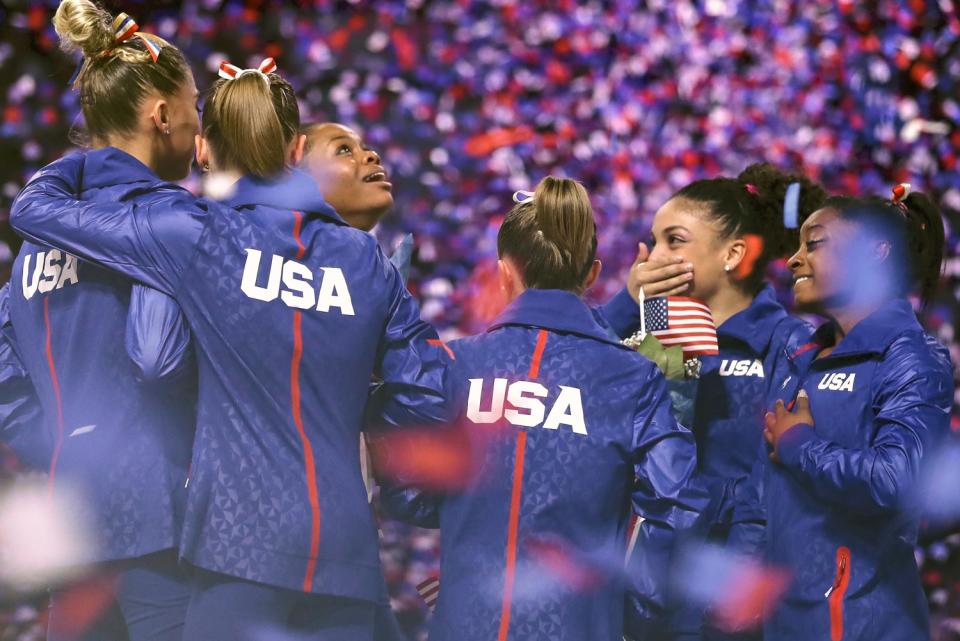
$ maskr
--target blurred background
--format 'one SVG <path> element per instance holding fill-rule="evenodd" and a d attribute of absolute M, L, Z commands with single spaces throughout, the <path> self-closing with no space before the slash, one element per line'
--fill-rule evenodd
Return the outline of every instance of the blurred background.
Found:
<path fill-rule="evenodd" d="M 179 45 L 191 63 L 201 92 L 213 81 L 221 60 L 247 67 L 270 55 L 298 90 L 304 122 L 337 121 L 357 128 L 381 155 L 392 177 L 397 206 L 375 232 L 388 253 L 408 231 L 416 235 L 411 290 L 420 297 L 424 316 L 446 339 L 479 330 L 489 316 L 488 296 L 497 229 L 515 189 L 530 189 L 548 172 L 579 178 L 591 192 L 600 222 L 599 256 L 605 264 L 604 277 L 590 296 L 603 302 L 621 286 L 639 241 L 648 239 L 653 213 L 678 189 L 696 178 L 735 174 L 759 160 L 808 174 L 834 193 L 888 195 L 892 184 L 905 181 L 930 194 L 943 210 L 949 251 L 939 300 L 925 312 L 926 327 L 950 347 L 955 363 L 960 363 L 960 344 L 955 334 L 960 288 L 960 5 L 956 0 L 865 1 L 725 0 L 522 0 L 409 0 L 288 2 L 201 0 L 190 2 L 105 2 L 110 12 L 127 11 L 142 27 Z M 67 83 L 78 61 L 60 52 L 51 20 L 57 1 L 0 1 L 0 284 L 6 281 L 19 242 L 6 223 L 11 201 L 34 171 L 68 150 L 80 104 Z M 382 554 L 394 604 L 408 633 L 421 636 L 428 611 L 414 587 L 436 570 L 438 541 L 433 533 L 385 521 Z M 960 536 L 943 527 L 917 551 L 939 639 L 960 639 L 960 574 Z M 9 598 L 0 618 L 0 641 L 42 638 L 43 596 L 25 601 Z M 790 302 L 782 263 L 771 274 L 785 303 Z M 17 462 L 0 457 L 7 470 L 0 479 L 11 477 Z M 954 465 L 943 483 L 960 484 Z M 200 187 L 195 175 L 187 187 Z"/>

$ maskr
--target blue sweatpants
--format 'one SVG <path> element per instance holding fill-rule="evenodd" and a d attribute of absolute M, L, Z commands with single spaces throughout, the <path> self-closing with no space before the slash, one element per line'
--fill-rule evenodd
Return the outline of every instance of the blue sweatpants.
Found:
<path fill-rule="evenodd" d="M 166 550 L 134 559 L 102 564 L 104 573 L 117 575 L 117 580 L 113 600 L 82 630 L 77 629 L 76 617 L 86 617 L 87 613 L 71 609 L 67 590 L 51 593 L 47 641 L 181 641 L 191 589 L 187 573 L 179 566 L 176 550 Z M 72 586 L 75 596 L 78 591 L 82 608 L 83 586 Z"/>
<path fill-rule="evenodd" d="M 193 587 L 184 633 L 183 641 L 373 641 L 377 604 L 370 601 L 299 592 L 258 583 L 194 568 Z"/>

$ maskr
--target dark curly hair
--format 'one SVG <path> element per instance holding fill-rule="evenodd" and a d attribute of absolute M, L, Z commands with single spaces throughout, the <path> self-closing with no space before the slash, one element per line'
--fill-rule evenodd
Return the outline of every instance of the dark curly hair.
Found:
<path fill-rule="evenodd" d="M 708 205 L 709 217 L 719 223 L 724 238 L 753 235 L 762 239 L 762 248 L 749 273 L 740 281 L 743 288 L 751 294 L 756 294 L 762 287 L 767 267 L 772 260 L 788 256 L 795 251 L 798 243 L 798 230 L 786 228 L 783 219 L 784 202 L 789 185 L 795 182 L 800 184 L 798 213 L 801 220 L 822 206 L 827 196 L 826 191 L 817 183 L 802 175 L 784 172 L 768 163 L 757 163 L 747 167 L 735 178 L 722 177 L 695 181 L 674 194 L 673 198 L 681 198 Z"/>

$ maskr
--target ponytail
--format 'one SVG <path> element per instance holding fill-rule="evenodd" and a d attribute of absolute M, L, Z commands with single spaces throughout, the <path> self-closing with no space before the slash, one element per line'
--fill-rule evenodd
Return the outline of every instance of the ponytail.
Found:
<path fill-rule="evenodd" d="M 202 114 L 202 133 L 210 145 L 218 163 L 224 168 L 264 178 L 279 174 L 286 166 L 286 148 L 298 133 L 300 126 L 300 117 L 293 87 L 277 74 L 244 73 L 233 79 L 220 79 L 211 88 Z"/>
<path fill-rule="evenodd" d="M 549 176 L 540 181 L 532 198 L 515 205 L 507 215 L 498 233 L 498 252 L 501 258 L 508 256 L 519 268 L 526 288 L 559 289 L 582 293 L 585 282 L 596 255 L 597 242 L 594 215 L 586 189 L 576 180 Z"/>
<path fill-rule="evenodd" d="M 903 201 L 906 208 L 907 240 L 911 256 L 912 270 L 917 290 L 924 305 L 929 304 L 935 296 L 939 283 L 944 252 L 945 236 L 942 219 L 939 210 L 925 193 L 915 192 L 908 195 Z"/>

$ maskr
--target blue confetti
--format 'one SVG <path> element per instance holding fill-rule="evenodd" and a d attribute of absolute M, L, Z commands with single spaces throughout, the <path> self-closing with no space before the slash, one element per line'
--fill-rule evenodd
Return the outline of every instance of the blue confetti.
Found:
<path fill-rule="evenodd" d="M 801 185 L 797 181 L 788 186 L 785 197 L 783 213 L 784 226 L 789 229 L 794 229 L 798 227 L 798 209 Z"/>
<path fill-rule="evenodd" d="M 408 280 L 410 269 L 413 246 L 413 234 L 407 234 L 401 241 L 390 258 L 391 263 L 397 268 L 400 273 L 404 283 Z"/>

